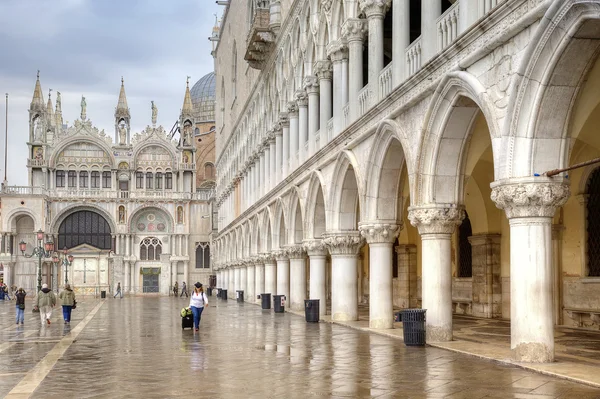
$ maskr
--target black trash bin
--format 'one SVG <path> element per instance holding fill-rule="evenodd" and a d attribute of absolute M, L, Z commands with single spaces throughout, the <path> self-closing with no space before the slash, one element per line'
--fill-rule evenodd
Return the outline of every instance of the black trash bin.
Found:
<path fill-rule="evenodd" d="M 260 295 L 261 299 L 261 308 L 264 309 L 271 309 L 271 294 L 269 293 L 263 293 Z"/>
<path fill-rule="evenodd" d="M 242 290 L 236 290 L 236 296 L 237 302 L 244 302 L 244 291 Z"/>
<path fill-rule="evenodd" d="M 274 295 L 273 298 L 273 302 L 274 312 L 277 313 L 283 313 L 285 308 L 284 303 L 285 305 L 285 296 L 283 295 Z"/>
<path fill-rule="evenodd" d="M 207 290 L 207 296 L 212 296 L 212 290 L 214 290 L 210 287 L 208 287 Z"/>
<path fill-rule="evenodd" d="M 404 341 L 406 346 L 423 346 L 426 344 L 426 340 L 425 317 L 426 309 L 406 309 L 401 311 L 401 317 L 403 325 Z"/>
<path fill-rule="evenodd" d="M 217 288 L 217 298 L 221 298 L 222 289 L 221 288 Z"/>
<path fill-rule="evenodd" d="M 306 300 L 304 301 L 305 305 L 305 314 L 306 322 L 319 322 L 319 312 L 320 302 L 317 298 L 317 300 Z"/>
<path fill-rule="evenodd" d="M 101 291 L 101 298 L 104 299 L 106 298 L 106 291 Z"/>
<path fill-rule="evenodd" d="M 221 292 L 221 297 L 219 297 L 223 300 L 227 300 L 228 299 L 227 296 L 228 294 L 226 289 L 222 289 Z"/>

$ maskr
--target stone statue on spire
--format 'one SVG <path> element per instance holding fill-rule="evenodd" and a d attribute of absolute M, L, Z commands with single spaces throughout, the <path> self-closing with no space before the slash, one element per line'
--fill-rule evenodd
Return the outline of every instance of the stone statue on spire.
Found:
<path fill-rule="evenodd" d="M 82 94 L 81 105 L 81 119 L 82 121 L 86 119 L 86 112 L 87 104 L 84 96 Z"/>
<path fill-rule="evenodd" d="M 153 127 L 155 127 L 157 122 L 157 119 L 158 109 L 154 102 L 155 101 L 151 101 L 152 119 L 152 123 Z"/>

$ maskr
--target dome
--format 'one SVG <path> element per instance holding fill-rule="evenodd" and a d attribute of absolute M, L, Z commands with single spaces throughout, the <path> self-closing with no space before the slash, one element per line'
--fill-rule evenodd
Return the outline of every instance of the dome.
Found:
<path fill-rule="evenodd" d="M 192 102 L 196 121 L 196 123 L 215 121 L 215 102 L 216 98 L 215 89 L 216 85 L 215 78 L 215 73 L 211 72 L 203 77 L 194 84 L 190 92 Z"/>

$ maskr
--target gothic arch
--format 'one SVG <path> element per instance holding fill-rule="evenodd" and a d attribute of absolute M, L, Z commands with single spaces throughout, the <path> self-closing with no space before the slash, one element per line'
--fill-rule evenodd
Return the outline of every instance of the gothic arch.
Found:
<path fill-rule="evenodd" d="M 65 219 L 71 214 L 75 212 L 82 211 L 90 211 L 95 212 L 102 216 L 108 223 L 113 234 L 117 232 L 116 224 L 112 215 L 111 215 L 105 210 L 96 205 L 90 204 L 83 205 L 77 204 L 69 206 L 62 210 L 55 216 L 53 221 L 47 234 L 57 235 L 60 226 Z"/>
<path fill-rule="evenodd" d="M 425 129 L 418 158 L 415 192 L 412 196 L 414 205 L 451 203 L 449 204 L 463 203 L 463 182 L 461 178 L 464 161 L 473 123 L 481 111 L 484 116 L 491 136 L 492 148 L 496 166 L 501 139 L 493 104 L 482 84 L 472 75 L 466 72 L 453 72 L 445 76 L 438 86 L 434 94 L 423 125 Z M 496 168 L 495 175 L 499 175 Z M 448 190 L 448 186 L 455 189 Z"/>
<path fill-rule="evenodd" d="M 154 209 L 162 214 L 165 218 L 165 219 L 169 224 L 167 231 L 169 233 L 173 233 L 175 224 L 173 218 L 171 214 L 168 210 L 163 207 L 159 205 L 153 205 L 151 206 L 144 206 L 139 208 L 132 212 L 128 220 L 127 224 L 131 231 L 136 231 L 136 227 L 132 225 L 137 219 L 140 214 L 145 211 Z"/>
<path fill-rule="evenodd" d="M 311 176 L 306 201 L 306 205 L 304 223 L 305 223 L 304 228 L 306 238 L 320 238 L 323 233 L 327 230 L 327 219 L 326 198 L 328 198 L 327 186 L 324 183 L 325 179 L 320 171 L 314 171 Z"/>
<path fill-rule="evenodd" d="M 353 153 L 349 150 L 344 150 L 338 157 L 334 170 L 330 195 L 328 211 L 329 215 L 328 219 L 331 223 L 327 230 L 337 231 L 356 230 L 359 222 L 362 219 L 360 213 L 364 212 L 364 207 L 360 206 L 364 191 L 361 183 L 361 179 L 357 161 Z"/>

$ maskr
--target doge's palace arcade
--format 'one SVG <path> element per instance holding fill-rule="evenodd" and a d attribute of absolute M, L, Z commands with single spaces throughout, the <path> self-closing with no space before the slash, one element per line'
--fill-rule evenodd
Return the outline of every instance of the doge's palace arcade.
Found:
<path fill-rule="evenodd" d="M 245 290 L 245 301 L 255 301 L 259 293 L 285 294 L 288 308 L 303 310 L 303 299 L 320 299 L 321 313 L 339 321 L 358 320 L 358 304 L 368 305 L 370 328 L 393 328 L 393 308 L 421 307 L 427 310 L 427 338 L 429 342 L 453 340 L 453 313 L 510 320 L 513 359 L 525 362 L 550 362 L 554 360 L 554 325 L 600 328 L 600 171 L 597 163 L 550 177 L 545 172 L 600 157 L 600 138 L 596 130 L 600 116 L 600 62 L 600 0 L 253 0 L 226 5 L 215 56 L 216 94 L 218 234 L 214 240 L 217 284 L 235 296 L 235 290 Z"/>

